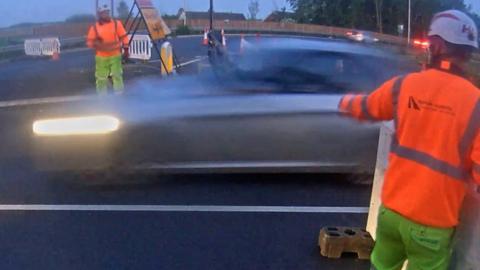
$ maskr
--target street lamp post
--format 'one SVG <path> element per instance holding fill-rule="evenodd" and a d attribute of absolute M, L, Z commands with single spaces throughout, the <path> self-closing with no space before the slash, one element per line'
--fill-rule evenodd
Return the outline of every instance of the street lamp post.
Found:
<path fill-rule="evenodd" d="M 210 0 L 210 31 L 214 30 L 213 29 L 213 19 L 214 15 L 213 10 L 213 0 Z"/>
<path fill-rule="evenodd" d="M 407 36 L 408 42 L 407 40 L 408 44 L 409 45 L 410 45 L 411 39 L 411 0 L 408 0 L 408 32 Z"/>

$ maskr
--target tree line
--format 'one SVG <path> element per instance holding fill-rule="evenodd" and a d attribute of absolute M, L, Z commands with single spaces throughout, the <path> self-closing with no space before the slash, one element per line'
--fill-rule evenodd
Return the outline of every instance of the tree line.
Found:
<path fill-rule="evenodd" d="M 404 33 L 405 36 L 408 23 L 408 0 L 287 0 L 294 12 L 296 21 L 300 23 L 308 23 L 342 27 L 368 30 L 391 34 L 399 34 L 399 25 L 403 25 L 405 30 Z M 469 13 L 480 27 L 480 17 L 472 12 L 470 7 L 465 4 L 464 0 L 411 0 L 411 5 L 412 31 L 416 36 L 424 35 L 427 30 L 433 14 L 440 11 L 450 9 L 457 9 Z"/>

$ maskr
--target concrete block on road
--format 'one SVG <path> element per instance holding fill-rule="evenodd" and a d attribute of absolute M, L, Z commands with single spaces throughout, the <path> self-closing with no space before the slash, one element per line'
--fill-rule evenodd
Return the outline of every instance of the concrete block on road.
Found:
<path fill-rule="evenodd" d="M 325 227 L 320 230 L 318 242 L 318 246 L 320 247 L 320 254 L 325 257 L 338 259 L 345 253 L 356 253 L 359 259 L 368 260 L 373 249 L 374 242 L 370 234 L 365 230 L 360 228 L 342 227 Z"/>

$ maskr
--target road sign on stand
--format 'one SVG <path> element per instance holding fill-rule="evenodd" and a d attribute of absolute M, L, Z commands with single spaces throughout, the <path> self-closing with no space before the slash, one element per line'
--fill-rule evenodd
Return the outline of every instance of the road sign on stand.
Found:
<path fill-rule="evenodd" d="M 151 0 L 136 0 L 135 2 L 141 14 L 146 25 L 152 40 L 157 41 L 165 38 L 168 35 L 172 33 L 169 28 L 163 20 L 160 15 L 158 11 L 154 6 Z"/>
<path fill-rule="evenodd" d="M 150 38 L 153 42 L 154 47 L 161 60 L 162 68 L 167 71 L 169 70 L 163 58 L 158 44 L 171 34 L 171 31 L 162 18 L 160 14 L 153 4 L 152 0 L 135 0 L 127 18 L 125 22 L 128 32 L 131 37 L 130 42 L 131 43 L 141 24 L 144 24 Z M 167 76 L 171 73 L 167 72 Z"/>

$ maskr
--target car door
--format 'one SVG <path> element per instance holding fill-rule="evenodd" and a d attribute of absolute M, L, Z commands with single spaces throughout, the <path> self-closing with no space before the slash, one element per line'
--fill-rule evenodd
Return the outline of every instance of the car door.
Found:
<path fill-rule="evenodd" d="M 143 124 L 131 130 L 129 147 L 132 151 L 124 157 L 135 161 L 135 167 L 143 169 L 176 170 L 181 171 L 260 172 L 338 172 L 369 171 L 373 168 L 375 157 L 376 141 L 378 137 L 378 128 L 374 126 L 363 126 L 339 115 L 336 109 L 340 96 L 336 95 L 267 95 L 219 96 L 180 100 L 171 103 L 163 108 L 163 112 L 147 125 Z"/>

